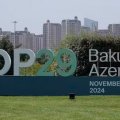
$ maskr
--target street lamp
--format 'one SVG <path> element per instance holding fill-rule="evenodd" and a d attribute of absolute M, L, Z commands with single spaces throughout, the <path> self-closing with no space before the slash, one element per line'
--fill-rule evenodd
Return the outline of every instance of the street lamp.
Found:
<path fill-rule="evenodd" d="M 18 22 L 17 21 L 13 21 L 14 27 L 14 41 L 13 45 L 14 43 L 14 49 L 16 46 L 16 25 Z"/>

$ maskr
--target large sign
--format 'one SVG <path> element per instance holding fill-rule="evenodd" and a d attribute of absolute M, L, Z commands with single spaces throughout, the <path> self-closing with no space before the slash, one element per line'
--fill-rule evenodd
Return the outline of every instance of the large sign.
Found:
<path fill-rule="evenodd" d="M 120 95 L 120 78 L 115 76 L 120 76 L 120 67 L 115 67 L 111 66 L 111 63 L 118 62 L 116 63 L 120 62 L 119 57 L 120 56 L 118 52 L 112 52 L 110 49 L 109 52 L 99 52 L 98 50 L 94 49 L 90 49 L 89 52 L 89 62 L 92 64 L 89 73 L 88 77 L 84 77 L 76 76 L 75 78 L 74 74 L 77 68 L 77 64 L 79 60 L 76 55 L 72 50 L 63 48 L 65 49 L 61 49 L 55 53 L 51 50 L 47 50 L 45 49 L 41 50 L 36 53 L 35 54 L 32 50 L 26 49 L 15 49 L 14 52 L 14 75 L 12 76 L 4 76 L 9 70 L 11 66 L 11 59 L 8 53 L 0 48 L 0 56 L 2 56 L 4 60 L 4 64 L 0 71 L 0 95 L 19 95 L 23 96 L 24 95 L 56 95 L 67 95 L 72 92 L 73 94 L 73 92 L 78 95 Z M 44 64 L 39 68 L 34 76 L 23 76 L 20 72 L 21 69 L 31 67 L 34 63 L 35 65 L 36 60 L 41 61 L 44 59 L 42 58 L 46 58 L 46 60 Z M 57 65 L 54 67 L 55 71 L 49 70 L 49 68 L 53 63 L 54 60 Z M 104 64 L 98 66 L 98 61 L 102 63 L 110 63 L 110 66 L 103 66 Z M 26 55 L 30 58 L 23 60 L 25 61 L 21 60 L 21 55 Z"/>
<path fill-rule="evenodd" d="M 0 95 L 13 96 L 32 96 L 62 96 L 69 95 L 69 93 L 74 93 L 77 95 L 120 95 L 120 79 L 117 77 L 112 78 L 112 77 L 72 77 L 41 77 L 37 76 L 31 77 L 11 77 L 9 76 L 5 77 L 5 76 L 0 78 Z"/>
<path fill-rule="evenodd" d="M 26 68 L 32 66 L 35 62 L 36 58 L 41 58 L 44 54 L 47 59 L 48 57 L 48 59 L 45 63 L 39 70 L 36 75 L 39 76 L 54 76 L 54 73 L 50 72 L 47 72 L 47 70 L 52 63 L 53 63 L 54 59 L 55 59 L 58 65 L 58 68 L 56 68 L 57 74 L 59 74 L 61 76 L 69 76 L 73 75 L 76 69 L 77 65 L 77 61 L 75 53 L 72 50 L 68 49 L 60 49 L 57 54 L 56 57 L 53 52 L 54 51 L 48 50 L 41 50 L 35 54 L 32 50 L 28 49 L 15 49 L 14 52 L 14 76 L 20 76 L 20 68 Z M 0 54 L 4 59 L 5 62 L 3 67 L 0 71 L 0 75 L 4 75 L 5 74 L 9 71 L 11 64 L 11 60 L 9 54 L 5 51 L 1 49 L 0 50 Z M 29 56 L 29 58 L 28 60 L 24 62 L 20 60 L 20 56 L 25 54 Z"/>

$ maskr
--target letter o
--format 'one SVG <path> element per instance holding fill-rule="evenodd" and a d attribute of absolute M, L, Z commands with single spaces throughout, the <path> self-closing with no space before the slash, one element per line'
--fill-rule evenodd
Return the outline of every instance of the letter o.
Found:
<path fill-rule="evenodd" d="M 4 50 L 0 49 L 0 54 L 4 59 L 5 63 L 3 67 L 0 71 L 0 75 L 4 75 L 5 74 L 9 71 L 11 64 L 11 59 L 8 53 Z"/>

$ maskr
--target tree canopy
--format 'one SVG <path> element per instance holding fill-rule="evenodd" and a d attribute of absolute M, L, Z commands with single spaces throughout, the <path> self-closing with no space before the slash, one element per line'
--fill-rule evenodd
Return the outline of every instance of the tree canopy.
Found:
<path fill-rule="evenodd" d="M 12 63 L 11 62 L 11 67 L 7 74 L 5 75 L 13 75 L 13 50 L 14 48 L 11 42 L 10 42 L 8 37 L 3 37 L 1 41 L 0 39 L 0 49 L 3 49 L 4 50 L 10 55 Z M 0 68 L 1 70 L 4 65 L 4 60 L 2 56 L 0 56 Z"/>

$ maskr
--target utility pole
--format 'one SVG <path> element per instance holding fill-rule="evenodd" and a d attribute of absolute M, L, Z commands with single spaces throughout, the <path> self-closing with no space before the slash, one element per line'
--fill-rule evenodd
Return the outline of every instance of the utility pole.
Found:
<path fill-rule="evenodd" d="M 16 25 L 18 22 L 17 21 L 13 21 L 14 27 L 14 50 L 16 46 Z"/>

